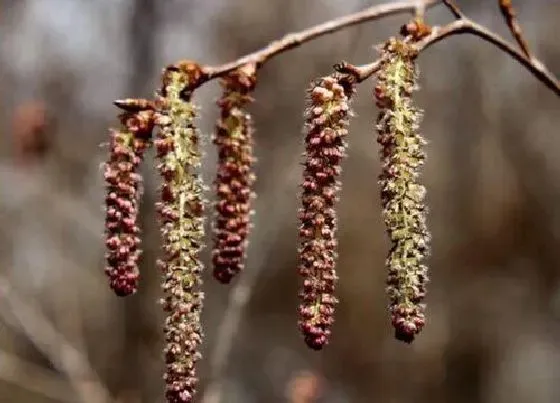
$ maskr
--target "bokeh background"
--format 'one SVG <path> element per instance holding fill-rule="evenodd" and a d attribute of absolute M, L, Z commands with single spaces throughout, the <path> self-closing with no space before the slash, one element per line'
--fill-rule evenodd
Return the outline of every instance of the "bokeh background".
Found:
<path fill-rule="evenodd" d="M 420 58 L 422 90 L 416 98 L 425 112 L 423 131 L 429 143 L 424 179 L 428 189 L 433 244 L 426 328 L 412 346 L 394 341 L 386 310 L 384 259 L 389 246 L 381 220 L 376 179 L 379 169 L 374 129 L 376 110 L 371 99 L 372 82 L 362 83 L 354 104 L 357 117 L 352 121 L 349 154 L 344 166 L 340 219 L 339 306 L 331 344 L 321 353 L 307 350 L 297 330 L 297 210 L 301 165 L 304 92 L 311 79 L 330 73 L 332 64 L 344 60 L 361 64 L 377 58 L 373 47 L 398 31 L 407 14 L 357 26 L 320 39 L 272 60 L 261 72 L 254 106 L 258 163 L 256 212 L 246 272 L 232 287 L 217 285 L 207 273 L 204 321 L 206 335 L 200 401 L 207 403 L 338 402 L 429 403 L 544 403 L 560 401 L 560 100 L 519 65 L 490 45 L 470 36 L 453 37 L 429 49 Z M 154 209 L 158 180 L 152 165 L 144 166 L 146 193 L 142 208 L 144 243 L 141 291 L 127 300 L 113 296 L 103 272 L 103 191 L 102 171 L 108 128 L 117 123 L 112 100 L 129 96 L 150 97 L 158 85 L 161 68 L 184 57 L 212 65 L 230 61 L 285 34 L 379 2 L 366 0 L 0 0 L 0 402 L 46 402 L 125 403 L 162 402 L 162 343 L 159 275 L 154 264 L 160 244 Z M 553 0 L 515 1 L 530 46 L 556 76 L 560 75 L 560 50 L 557 36 L 560 2 Z M 510 38 L 495 1 L 457 1 L 471 18 Z M 214 104 L 220 89 L 215 81 L 198 91 L 196 101 L 202 106 L 200 126 L 209 140 L 217 114 Z M 428 12 L 428 23 L 439 24 L 452 20 L 447 9 L 440 5 Z M 215 172 L 215 153 L 207 139 L 204 175 L 210 182 Z"/>

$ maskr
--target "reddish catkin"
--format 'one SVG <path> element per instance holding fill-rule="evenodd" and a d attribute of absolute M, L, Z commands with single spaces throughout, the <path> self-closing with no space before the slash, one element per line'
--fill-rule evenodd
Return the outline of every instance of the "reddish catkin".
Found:
<path fill-rule="evenodd" d="M 247 244 L 247 238 L 250 225 L 251 199 L 255 196 L 251 189 L 256 177 L 251 169 L 256 159 L 253 157 L 252 120 L 246 109 L 247 105 L 253 101 L 250 94 L 254 89 L 256 83 L 255 68 L 252 64 L 231 73 L 222 80 L 223 93 L 217 104 L 222 112 L 216 127 L 216 132 L 213 142 L 217 146 L 218 156 L 217 176 L 215 182 L 217 201 L 215 205 L 216 216 L 214 225 L 213 274 L 216 279 L 222 283 L 229 283 L 235 275 L 243 270 Z"/>
<path fill-rule="evenodd" d="M 299 296 L 301 301 L 299 308 L 299 327 L 304 336 L 305 343 L 311 348 L 317 350 L 322 349 L 328 342 L 334 320 L 334 309 L 338 301 L 334 294 L 335 285 L 338 279 L 335 270 L 335 263 L 337 258 L 336 219 L 335 205 L 341 185 L 337 179 L 341 172 L 341 162 L 345 155 L 348 118 L 351 114 L 349 107 L 349 99 L 353 92 L 353 86 L 345 80 L 343 75 L 336 73 L 316 81 L 308 91 L 308 104 L 305 113 L 306 146 L 303 178 L 302 207 L 299 212 L 301 244 L 299 250 L 300 259 L 299 272 L 303 279 L 303 286 Z"/>
<path fill-rule="evenodd" d="M 138 167 L 149 144 L 153 127 L 153 111 L 148 110 L 140 111 L 126 111 L 119 116 L 122 126 L 119 130 L 111 129 L 110 134 L 110 151 L 108 160 L 105 165 L 104 174 L 106 185 L 106 209 L 105 231 L 107 252 L 105 273 L 109 278 L 111 287 L 118 296 L 125 296 L 133 294 L 137 291 L 139 277 L 138 262 L 141 252 L 139 248 L 140 240 L 138 236 L 140 232 L 137 222 L 141 182 L 142 178 L 138 172 Z"/>
<path fill-rule="evenodd" d="M 157 262 L 163 274 L 162 288 L 165 295 L 161 301 L 166 315 L 164 329 L 165 339 L 164 354 L 166 369 L 164 377 L 166 386 L 165 395 L 169 403 L 193 402 L 198 382 L 196 364 L 201 358 L 200 347 L 203 337 L 201 319 L 203 299 L 201 272 L 204 268 L 200 257 L 204 236 L 204 188 L 199 170 L 201 162 L 201 152 L 199 148 L 199 133 L 194 124 L 197 109 L 190 101 L 190 88 L 194 88 L 201 76 L 200 67 L 192 62 L 183 62 L 165 69 L 163 76 L 163 84 L 156 103 L 156 123 L 159 128 L 154 144 L 159 162 L 158 167 L 163 183 L 161 187 L 161 200 L 156 207 L 160 217 L 163 246 L 163 258 Z"/>
<path fill-rule="evenodd" d="M 411 343 L 425 324 L 425 307 L 422 303 L 426 293 L 427 271 L 424 261 L 429 253 L 430 234 L 426 222 L 425 187 L 419 183 L 420 169 L 424 165 L 425 153 L 422 147 L 427 143 L 418 131 L 422 113 L 413 103 L 411 95 L 417 88 L 417 80 L 416 53 L 410 45 L 396 39 L 391 39 L 383 46 L 382 55 L 385 61 L 378 74 L 378 80 L 374 92 L 376 103 L 380 110 L 376 126 L 378 133 L 377 140 L 381 147 L 382 172 L 379 178 L 384 221 L 392 244 L 386 263 L 388 269 L 387 290 L 390 301 L 390 310 L 396 338 L 407 343 Z"/>

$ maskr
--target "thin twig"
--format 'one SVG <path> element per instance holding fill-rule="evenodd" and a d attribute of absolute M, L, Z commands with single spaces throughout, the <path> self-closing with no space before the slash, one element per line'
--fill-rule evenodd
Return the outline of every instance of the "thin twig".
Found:
<path fill-rule="evenodd" d="M 226 366 L 231 352 L 236 340 L 237 333 L 241 323 L 245 309 L 251 299 L 254 287 L 257 281 L 265 262 L 263 261 L 254 264 L 244 272 L 237 283 L 230 291 L 228 304 L 218 328 L 217 333 L 217 339 L 210 357 L 210 381 L 200 401 L 203 403 L 218 403 L 222 402 Z M 261 256 L 268 257 L 267 251 L 261 251 Z"/>
<path fill-rule="evenodd" d="M 364 81 L 377 72 L 381 67 L 384 61 L 383 59 L 379 59 L 371 63 L 357 66 L 356 66 L 346 62 L 342 62 L 334 65 L 335 70 L 341 73 L 344 73 L 352 76 L 357 83 Z"/>
<path fill-rule="evenodd" d="M 276 234 L 265 237 L 258 237 L 256 233 L 253 238 L 252 249 L 259 252 L 254 258 L 255 260 L 249 262 L 245 271 L 230 291 L 228 303 L 216 333 L 217 337 L 210 355 L 210 373 L 208 385 L 200 399 L 200 403 L 221 403 L 224 399 L 224 387 L 226 372 L 226 367 L 233 348 L 236 344 L 237 334 L 247 307 L 252 297 L 257 282 L 273 251 L 273 245 L 277 245 L 281 235 L 278 231 Z M 292 182 L 293 178 L 287 177 L 284 185 L 275 187 L 277 192 L 270 199 L 274 201 L 281 200 L 281 195 L 285 193 L 287 186 Z M 273 209 L 277 207 L 273 202 L 265 207 Z M 276 228 L 279 226 L 269 223 L 270 228 Z"/>
<path fill-rule="evenodd" d="M 544 64 L 535 58 L 530 58 L 523 52 L 517 50 L 514 46 L 503 39 L 499 36 L 480 25 L 466 18 L 462 18 L 447 25 L 442 27 L 434 27 L 433 32 L 415 45 L 419 51 L 423 51 L 431 45 L 440 41 L 447 37 L 458 34 L 467 33 L 475 35 L 488 42 L 493 44 L 516 60 L 532 73 L 536 78 L 560 97 L 560 81 L 548 70 Z"/>
<path fill-rule="evenodd" d="M 360 66 L 357 66 L 356 69 L 359 73 L 358 78 L 358 82 L 361 82 L 365 80 L 378 71 L 381 67 L 384 61 L 384 60 L 380 59 L 372 63 Z"/>
<path fill-rule="evenodd" d="M 426 5 L 424 1 L 422 0 L 417 0 L 416 3 L 416 7 L 414 13 L 415 18 L 421 21 L 423 21 L 425 14 L 426 9 Z"/>
<path fill-rule="evenodd" d="M 259 273 L 260 269 L 258 268 L 245 273 L 230 292 L 228 304 L 217 332 L 217 339 L 210 358 L 211 376 L 211 380 L 207 387 L 201 400 L 202 403 L 219 403 L 222 401 L 224 382 L 224 374 L 229 356 L 235 341 L 236 335 L 242 319 L 244 309 L 249 301 L 252 293 L 252 289 Z"/>
<path fill-rule="evenodd" d="M 235 61 L 216 67 L 204 67 L 204 73 L 207 80 L 221 76 L 242 66 L 249 63 L 254 63 L 260 66 L 273 57 L 288 50 L 321 36 L 338 31 L 344 28 L 391 15 L 408 12 L 417 12 L 419 5 L 418 0 L 411 0 L 409 1 L 401 1 L 373 6 L 358 12 L 317 25 L 303 31 L 296 33 L 287 34 L 282 38 L 272 42 L 261 50 L 255 52 L 245 56 Z M 436 5 L 440 0 L 422 0 L 423 7 L 426 8 Z"/>
<path fill-rule="evenodd" d="M 514 38 L 527 58 L 531 60 L 531 57 L 528 45 L 525 39 L 524 39 L 520 25 L 517 19 L 517 14 L 514 9 L 511 0 L 499 0 L 499 5 L 501 12 L 504 17 L 509 28 Z"/>
<path fill-rule="evenodd" d="M 104 403 L 112 401 L 110 394 L 104 386 L 84 355 L 71 344 L 38 309 L 31 305 L 13 289 L 8 279 L 0 276 L 0 313 L 8 322 L 11 316 L 15 317 L 19 325 L 31 342 L 62 372 L 66 375 L 80 397 L 80 401 L 87 403 Z"/>
<path fill-rule="evenodd" d="M 453 0 L 442 0 L 443 2 L 455 17 L 456 19 L 460 19 L 464 18 L 464 14 L 462 12 L 454 2 Z"/>

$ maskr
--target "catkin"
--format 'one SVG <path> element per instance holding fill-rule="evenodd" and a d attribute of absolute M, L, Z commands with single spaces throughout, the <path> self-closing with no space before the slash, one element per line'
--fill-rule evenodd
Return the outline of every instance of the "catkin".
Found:
<path fill-rule="evenodd" d="M 158 169 L 163 181 L 160 192 L 161 198 L 156 207 L 160 217 L 163 246 L 163 258 L 157 261 L 163 275 L 162 289 L 165 295 L 162 301 L 166 316 L 164 328 L 165 338 L 164 354 L 166 366 L 165 378 L 166 388 L 165 395 L 168 402 L 193 402 L 198 380 L 195 364 L 201 359 L 200 348 L 203 336 L 201 322 L 201 314 L 203 299 L 201 274 L 203 267 L 200 257 L 204 234 L 204 188 L 199 171 L 202 156 L 199 147 L 199 133 L 194 124 L 196 109 L 190 101 L 189 89 L 200 79 L 200 68 L 195 63 L 185 62 L 167 68 L 163 75 L 163 85 L 156 102 L 156 123 L 160 129 L 154 142 L 158 161 Z"/>
<path fill-rule="evenodd" d="M 131 111 L 125 110 L 119 117 L 121 124 L 121 129 L 110 129 L 110 153 L 104 168 L 104 177 L 106 184 L 105 213 L 106 211 L 105 226 L 106 262 L 105 273 L 109 278 L 110 286 L 118 296 L 125 296 L 133 294 L 137 291 L 139 276 L 138 261 L 141 256 L 138 220 L 138 209 L 142 179 L 138 171 L 138 167 L 142 160 L 146 149 L 149 145 L 153 126 L 153 110 Z"/>
<path fill-rule="evenodd" d="M 214 140 L 218 153 L 217 177 L 214 183 L 218 200 L 215 204 L 214 245 L 212 256 L 214 277 L 222 283 L 229 283 L 233 277 L 244 269 L 248 235 L 250 227 L 251 204 L 254 194 L 252 188 L 255 178 L 253 167 L 255 160 L 253 156 L 253 126 L 251 117 L 246 108 L 252 101 L 250 94 L 256 85 L 255 66 L 248 65 L 229 74 L 222 81 L 223 94 L 217 103 L 221 113 L 216 129 Z"/>
<path fill-rule="evenodd" d="M 377 105 L 380 109 L 376 126 L 378 133 L 377 140 L 381 147 L 382 170 L 379 180 L 381 190 L 382 214 L 392 245 L 386 263 L 388 269 L 387 290 L 390 302 L 390 311 L 396 339 L 411 343 L 425 324 L 425 306 L 421 303 L 426 294 L 427 268 L 424 262 L 429 253 L 430 236 L 426 223 L 425 187 L 419 183 L 420 169 L 424 163 L 425 155 L 423 148 L 426 142 L 419 132 L 419 125 L 422 115 L 421 111 L 413 104 L 411 95 L 417 88 L 417 79 L 416 54 L 411 46 L 402 41 L 391 39 L 384 46 L 382 50 L 383 65 L 378 74 L 378 78 L 374 93 Z"/>
<path fill-rule="evenodd" d="M 299 308 L 299 327 L 304 336 L 305 343 L 311 348 L 318 350 L 328 343 L 334 318 L 334 309 L 338 301 L 334 294 L 336 284 L 338 279 L 335 269 L 337 257 L 337 245 L 336 232 L 337 220 L 335 208 L 341 183 L 337 180 L 341 172 L 341 161 L 345 157 L 347 145 L 345 139 L 347 135 L 348 118 L 351 114 L 349 106 L 349 98 L 353 92 L 352 86 L 343 79 L 343 75 L 336 73 L 316 81 L 308 92 L 308 104 L 305 113 L 306 122 L 305 157 L 301 199 L 302 207 L 299 212 L 300 225 L 299 272 L 303 279 L 303 286 L 299 296 L 301 301 Z"/>

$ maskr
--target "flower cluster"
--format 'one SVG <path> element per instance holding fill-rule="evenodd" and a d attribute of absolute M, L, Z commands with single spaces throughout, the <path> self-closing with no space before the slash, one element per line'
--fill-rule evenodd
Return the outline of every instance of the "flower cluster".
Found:
<path fill-rule="evenodd" d="M 105 229 L 107 253 L 105 271 L 110 280 L 110 286 L 118 296 L 126 296 L 137 292 L 139 275 L 138 262 L 141 252 L 139 248 L 140 240 L 138 236 L 140 231 L 137 223 L 140 189 L 142 179 L 138 171 L 138 167 L 143 158 L 144 152 L 150 142 L 153 125 L 153 111 L 149 110 L 131 111 L 126 109 L 119 117 L 122 126 L 119 130 L 111 129 L 110 134 L 110 153 L 104 169 L 104 178 L 106 182 L 106 212 Z"/>
<path fill-rule="evenodd" d="M 425 159 L 423 148 L 426 142 L 418 131 L 422 112 L 412 104 L 411 95 L 417 88 L 416 54 L 410 45 L 392 38 L 383 46 L 382 53 L 384 63 L 378 75 L 378 81 L 374 91 L 377 105 L 380 109 L 376 127 L 378 132 L 377 140 L 381 147 L 382 172 L 379 178 L 383 211 L 383 217 L 392 245 L 386 262 L 388 269 L 387 291 L 390 299 L 390 310 L 396 338 L 409 343 L 413 341 L 416 334 L 420 332 L 425 323 L 424 306 L 421 302 L 426 295 L 427 269 L 423 262 L 429 253 L 430 236 L 426 224 L 425 187 L 418 182 L 420 169 Z"/>
<path fill-rule="evenodd" d="M 335 270 L 337 255 L 337 240 L 335 236 L 337 220 L 334 206 L 337 201 L 340 184 L 337 178 L 341 172 L 341 160 L 345 157 L 348 117 L 351 113 L 349 106 L 349 99 L 353 92 L 353 86 L 347 82 L 342 74 L 337 73 L 317 80 L 308 91 L 308 104 L 305 113 L 306 146 L 303 178 L 302 207 L 299 212 L 301 244 L 299 250 L 300 260 L 299 273 L 303 278 L 303 287 L 300 293 L 301 303 L 299 307 L 300 320 L 299 325 L 306 343 L 310 348 L 318 350 L 328 343 L 331 327 L 334 321 L 334 309 L 338 301 L 334 294 L 335 285 L 338 279 Z"/>
<path fill-rule="evenodd" d="M 217 200 L 215 205 L 216 219 L 214 230 L 215 234 L 213 256 L 213 273 L 215 278 L 222 283 L 229 283 L 236 274 L 243 270 L 250 222 L 251 207 L 250 202 L 253 197 L 252 186 L 255 180 L 255 176 L 251 169 L 256 159 L 253 157 L 252 120 L 246 109 L 247 105 L 253 100 L 249 94 L 254 90 L 256 82 L 255 69 L 254 65 L 248 65 L 231 73 L 222 80 L 223 94 L 217 103 L 221 111 L 221 115 L 216 127 L 214 142 L 218 149 L 218 160 L 217 177 L 215 181 Z"/>
<path fill-rule="evenodd" d="M 166 398 L 168 402 L 192 402 L 198 381 L 194 364 L 201 358 L 199 348 L 203 337 L 200 317 L 203 300 L 201 273 L 203 266 L 199 254 L 203 246 L 204 228 L 204 202 L 203 195 L 204 187 L 198 170 L 200 165 L 199 134 L 194 124 L 196 110 L 190 99 L 189 88 L 195 86 L 201 75 L 199 66 L 188 61 L 168 67 L 164 72 L 162 88 L 157 98 L 155 122 L 159 129 L 154 144 L 159 162 L 158 169 L 162 178 L 161 198 L 156 207 L 160 217 L 163 242 L 163 258 L 157 262 L 163 274 L 162 288 L 165 294 L 162 302 L 166 316 L 164 329 L 165 337 L 164 355 L 166 364 Z"/>

